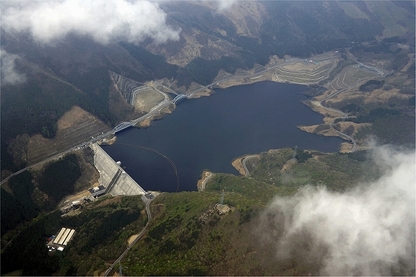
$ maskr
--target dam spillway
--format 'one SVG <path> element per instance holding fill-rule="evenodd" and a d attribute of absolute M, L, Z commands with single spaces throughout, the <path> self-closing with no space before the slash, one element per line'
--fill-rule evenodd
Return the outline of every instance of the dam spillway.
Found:
<path fill-rule="evenodd" d="M 98 144 L 95 143 L 90 146 L 94 153 L 94 165 L 100 174 L 99 180 L 99 184 L 106 188 L 106 192 L 114 196 L 121 195 L 143 195 L 147 192 L 119 166 Z"/>

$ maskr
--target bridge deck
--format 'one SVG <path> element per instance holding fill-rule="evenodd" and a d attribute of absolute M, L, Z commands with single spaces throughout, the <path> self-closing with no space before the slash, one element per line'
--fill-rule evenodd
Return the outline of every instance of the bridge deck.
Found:
<path fill-rule="evenodd" d="M 130 122 L 123 122 L 121 123 L 115 127 L 114 128 L 113 130 L 112 130 L 114 134 L 117 132 L 121 131 L 134 125 Z"/>
<path fill-rule="evenodd" d="M 174 99 L 173 97 L 172 102 L 176 104 L 176 102 L 182 99 L 188 98 L 188 96 L 183 94 L 181 94 L 177 95 Z"/>

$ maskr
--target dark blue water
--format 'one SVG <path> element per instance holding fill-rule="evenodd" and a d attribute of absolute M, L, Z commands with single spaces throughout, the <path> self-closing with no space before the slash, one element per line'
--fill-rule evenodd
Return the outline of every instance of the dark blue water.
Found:
<path fill-rule="evenodd" d="M 175 111 L 162 120 L 153 122 L 149 128 L 145 129 L 132 128 L 117 134 L 117 142 L 111 146 L 104 147 L 105 151 L 116 161 L 120 161 L 127 172 L 146 190 L 158 190 L 168 192 L 197 190 L 196 184 L 204 168 L 210 171 L 239 174 L 231 165 L 232 160 L 241 155 L 258 153 L 272 149 L 297 146 L 302 149 L 312 149 L 329 152 L 338 150 L 342 140 L 338 138 L 320 136 L 306 133 L 296 128 L 297 125 L 311 125 L 321 123 L 323 117 L 300 102 L 306 98 L 301 92 L 305 91 L 308 87 L 297 85 L 262 82 L 249 85 L 241 86 L 218 90 L 212 96 L 188 100 L 180 103 Z M 179 179 L 179 189 L 174 167 L 176 166 Z"/>

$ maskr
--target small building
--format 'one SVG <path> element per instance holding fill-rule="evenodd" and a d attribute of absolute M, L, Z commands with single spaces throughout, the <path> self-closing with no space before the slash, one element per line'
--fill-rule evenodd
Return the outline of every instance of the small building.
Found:
<path fill-rule="evenodd" d="M 81 203 L 78 199 L 77 201 L 72 201 L 72 203 L 71 204 L 74 209 L 78 209 L 81 205 Z"/>
<path fill-rule="evenodd" d="M 100 196 L 105 194 L 106 190 L 107 189 L 103 186 L 102 185 L 94 187 L 90 189 L 89 190 L 89 191 L 94 198 L 96 198 Z"/>

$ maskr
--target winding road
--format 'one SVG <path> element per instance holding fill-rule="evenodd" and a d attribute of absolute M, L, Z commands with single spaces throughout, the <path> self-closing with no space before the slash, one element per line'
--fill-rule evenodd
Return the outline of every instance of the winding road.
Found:
<path fill-rule="evenodd" d="M 245 176 L 250 176 L 250 173 L 247 167 L 246 163 L 249 159 L 261 157 L 257 154 L 254 155 L 250 155 L 246 156 L 242 159 L 242 164 L 245 171 Z"/>
<path fill-rule="evenodd" d="M 260 71 L 252 73 L 248 72 L 247 74 L 241 75 L 233 75 L 220 80 L 215 81 L 210 84 L 207 85 L 190 92 L 188 97 L 192 97 L 193 94 L 202 90 L 209 89 L 209 88 L 219 84 L 219 83 L 233 79 L 237 79 L 249 77 L 252 79 L 255 79 L 260 77 L 265 73 L 269 71 L 273 70 L 277 68 L 282 68 L 286 65 L 304 61 L 304 59 L 296 58 L 291 58 L 287 60 L 286 60 L 282 63 L 276 64 L 269 67 L 267 67 Z M 333 59 L 341 56 L 338 54 L 331 54 L 333 55 L 328 55 L 324 57 L 318 58 L 317 57 L 313 60 L 318 62 L 321 61 Z M 332 66 L 323 79 L 328 78 L 329 74 L 329 72 L 335 67 L 333 66 Z"/>
<path fill-rule="evenodd" d="M 149 199 L 145 197 L 147 196 L 142 196 L 142 199 L 146 204 L 147 222 L 145 226 L 140 232 L 132 243 L 130 243 L 120 256 L 116 259 L 110 267 L 106 270 L 102 276 L 106 277 L 113 269 L 124 257 L 135 244 L 141 239 L 143 235 L 146 231 L 152 218 L 152 216 L 150 210 L 150 203 L 151 203 L 153 199 Z"/>
<path fill-rule="evenodd" d="M 352 85 L 345 83 L 345 78 L 349 70 L 351 70 L 351 65 L 347 70 L 343 69 L 334 79 L 329 85 L 331 88 L 336 90 L 336 91 L 320 101 L 318 104 L 319 106 L 328 111 L 337 113 L 342 115 L 342 119 L 344 120 L 348 118 L 348 115 L 340 110 L 325 106 L 324 103 L 328 100 L 343 92 L 351 89 L 356 87 L 361 82 L 365 80 L 371 79 L 374 77 L 360 78 L 356 79 Z M 335 120 L 339 118 L 335 118 L 334 120 L 329 123 L 330 128 L 335 131 L 338 135 L 351 142 L 352 146 L 350 151 L 351 153 L 355 152 L 356 148 L 356 141 L 350 136 L 338 130 L 333 126 L 335 121 Z M 355 60 L 354 61 L 359 65 L 367 70 L 374 72 L 377 72 L 378 75 L 384 76 L 387 74 L 381 70 L 374 67 L 367 66 Z M 341 84 L 338 83 L 342 76 Z M 339 89 L 336 89 L 335 86 L 339 87 Z"/>

